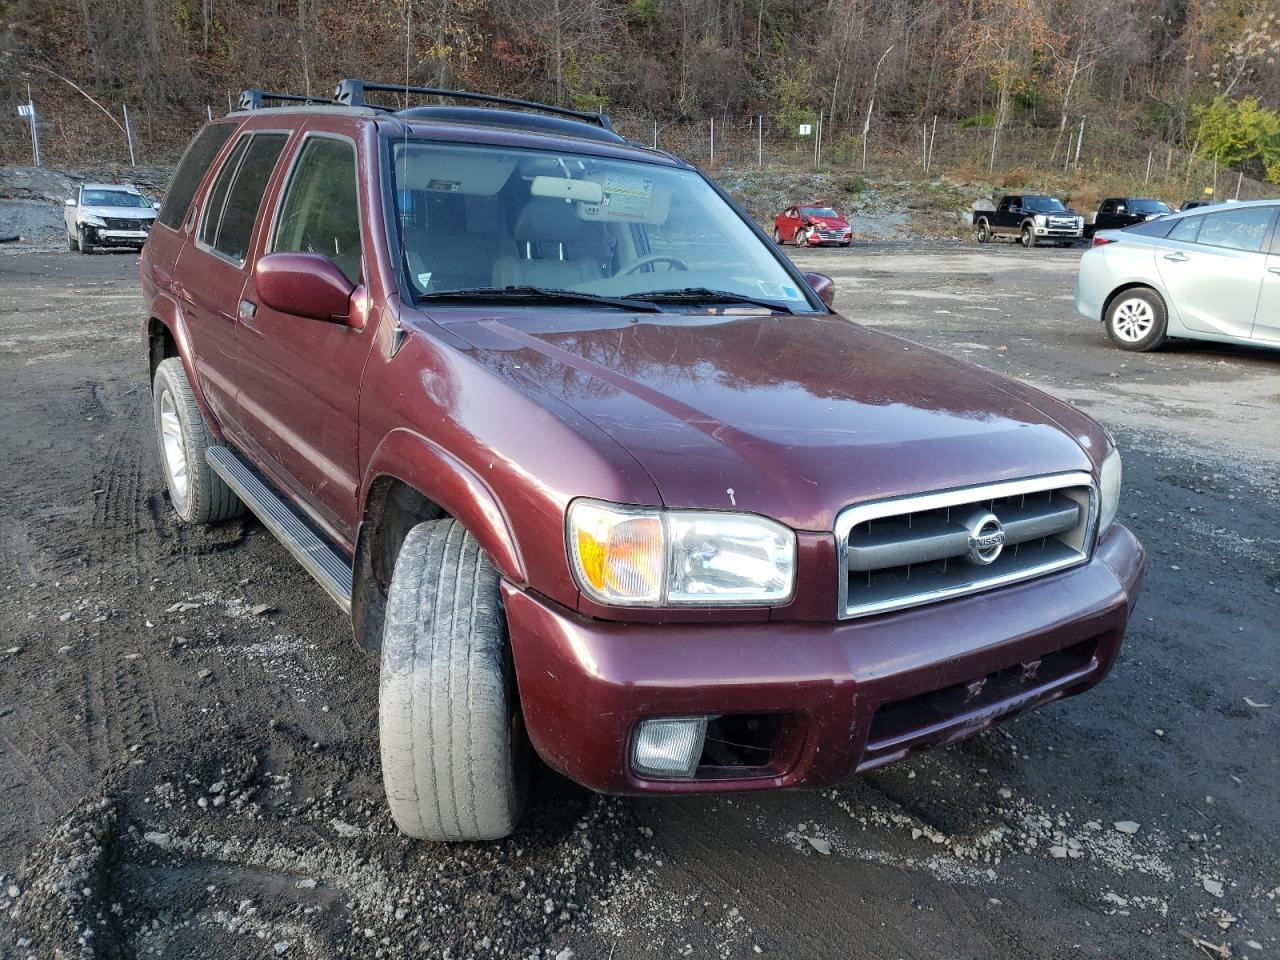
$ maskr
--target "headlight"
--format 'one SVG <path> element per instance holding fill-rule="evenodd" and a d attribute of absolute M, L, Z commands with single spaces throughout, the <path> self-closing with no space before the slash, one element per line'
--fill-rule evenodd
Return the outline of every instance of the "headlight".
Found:
<path fill-rule="evenodd" d="M 795 535 L 790 529 L 772 520 L 748 514 L 634 507 L 579 499 L 571 504 L 567 516 L 567 539 L 572 568 L 579 587 L 591 598 L 605 604 L 633 606 L 669 606 L 781 603 L 791 598 L 795 577 Z"/>
<path fill-rule="evenodd" d="M 1118 449 L 1113 449 L 1104 460 L 1100 469 L 1100 500 L 1099 537 L 1105 535 L 1117 516 L 1122 480 L 1121 458 Z"/>
<path fill-rule="evenodd" d="M 1046 215 L 1042 214 L 1036 214 L 1033 218 L 1036 225 L 1043 226 L 1047 223 L 1047 219 Z"/>
<path fill-rule="evenodd" d="M 82 223 L 88 225 L 100 227 L 107 227 L 104 219 L 95 215 L 84 215 L 82 218 Z"/>

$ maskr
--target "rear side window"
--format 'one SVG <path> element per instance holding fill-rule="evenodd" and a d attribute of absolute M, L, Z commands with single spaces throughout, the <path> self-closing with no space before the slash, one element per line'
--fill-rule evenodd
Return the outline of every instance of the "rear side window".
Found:
<path fill-rule="evenodd" d="M 1195 243 L 1204 217 L 1200 215 L 1179 219 L 1173 228 L 1167 236 L 1168 239 L 1182 242 Z"/>
<path fill-rule="evenodd" d="M 239 262 L 245 259 L 254 226 L 266 187 L 287 139 L 285 134 L 262 134 L 254 136 L 246 153 L 226 201 L 215 245 L 217 249 Z"/>
<path fill-rule="evenodd" d="M 271 250 L 282 252 L 310 252 L 325 255 L 354 283 L 359 282 L 362 248 L 356 182 L 356 159 L 354 147 L 350 142 L 324 137 L 311 137 L 304 144 L 286 189 Z"/>
<path fill-rule="evenodd" d="M 158 216 L 158 222 L 176 230 L 180 228 L 192 199 L 214 158 L 236 128 L 234 123 L 218 123 L 206 126 L 195 138 L 180 161 Z"/>
<path fill-rule="evenodd" d="M 244 260 L 265 189 L 287 139 L 286 134 L 254 134 L 241 140 L 221 169 L 211 191 L 199 237 L 200 241 L 239 263 Z"/>
<path fill-rule="evenodd" d="M 1198 244 L 1252 252 L 1261 252 L 1274 209 L 1270 207 L 1247 207 L 1206 214 L 1200 219 L 1204 221 L 1199 233 Z"/>
<path fill-rule="evenodd" d="M 1186 221 L 1177 221 L 1164 218 L 1144 221 L 1125 229 L 1125 233 L 1132 233 L 1144 236 L 1163 238 L 1167 237 L 1174 225 Z"/>

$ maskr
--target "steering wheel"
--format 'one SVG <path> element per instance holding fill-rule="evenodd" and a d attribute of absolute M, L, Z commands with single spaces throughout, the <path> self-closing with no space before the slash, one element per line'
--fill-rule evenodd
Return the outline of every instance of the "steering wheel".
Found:
<path fill-rule="evenodd" d="M 645 267 L 658 263 L 668 263 L 672 270 L 688 271 L 689 267 L 684 261 L 677 257 L 668 255 L 649 255 L 634 261 L 620 272 L 618 276 L 626 276 L 634 273 Z"/>

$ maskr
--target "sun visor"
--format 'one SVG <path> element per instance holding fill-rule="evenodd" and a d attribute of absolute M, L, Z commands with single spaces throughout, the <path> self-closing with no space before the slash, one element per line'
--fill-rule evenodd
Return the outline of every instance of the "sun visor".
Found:
<path fill-rule="evenodd" d="M 667 221 L 672 193 L 671 188 L 658 183 L 647 177 L 616 173 L 607 173 L 589 178 L 593 182 L 598 183 L 600 188 L 600 199 L 598 203 L 579 203 L 579 217 L 587 221 L 605 221 L 659 224 Z"/>
<path fill-rule="evenodd" d="M 401 189 L 470 195 L 490 196 L 499 192 L 509 178 L 515 166 L 514 159 L 481 155 L 470 151 L 465 153 L 442 150 L 434 146 L 429 149 L 421 149 L 411 146 L 397 149 L 396 170 L 398 185 Z M 407 148 L 409 155 L 406 163 L 404 152 Z"/>

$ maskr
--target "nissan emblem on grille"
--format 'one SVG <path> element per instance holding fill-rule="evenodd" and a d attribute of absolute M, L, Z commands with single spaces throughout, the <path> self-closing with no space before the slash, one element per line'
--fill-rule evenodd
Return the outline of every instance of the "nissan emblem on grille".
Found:
<path fill-rule="evenodd" d="M 975 515 L 966 525 L 968 532 L 968 558 L 974 563 L 981 565 L 989 565 L 999 557 L 1005 544 L 1006 536 L 1002 524 L 992 513 Z"/>

